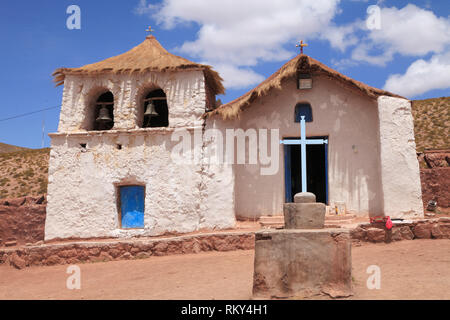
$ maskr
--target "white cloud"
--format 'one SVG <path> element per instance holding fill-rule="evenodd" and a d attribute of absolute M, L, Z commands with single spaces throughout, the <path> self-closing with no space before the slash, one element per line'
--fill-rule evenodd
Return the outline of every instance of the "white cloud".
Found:
<path fill-rule="evenodd" d="M 386 82 L 384 88 L 386 90 L 394 92 L 407 97 L 414 97 L 422 94 L 428 91 L 436 89 L 445 89 L 450 88 L 450 52 L 446 52 L 448 53 L 435 55 L 428 61 L 420 59 L 411 64 L 405 74 L 395 74 L 390 76 Z"/>
<path fill-rule="evenodd" d="M 315 37 L 328 28 L 332 20 L 337 13 L 339 0 L 270 0 L 266 1 L 258 0 L 164 0 L 158 8 L 147 4 L 146 0 L 141 0 L 138 7 L 135 11 L 140 14 L 151 14 L 161 26 L 169 29 L 181 24 L 192 23 L 197 23 L 200 27 L 196 40 L 184 43 L 177 50 L 182 54 L 187 54 L 207 62 L 216 68 L 220 66 L 224 73 L 222 74 L 227 84 L 233 86 L 238 83 L 249 86 L 258 83 L 262 77 L 247 68 L 253 66 L 263 61 L 284 61 L 296 54 L 295 43 L 301 39 L 306 40 Z M 287 50 L 282 47 L 288 43 L 292 43 L 292 50 Z M 344 34 L 344 30 L 339 30 L 336 34 Z"/>
<path fill-rule="evenodd" d="M 170 29 L 180 25 L 197 24 L 199 29 L 195 40 L 185 42 L 175 49 L 182 55 L 188 55 L 213 66 L 223 77 L 227 88 L 249 87 L 262 81 L 264 77 L 251 69 L 254 65 L 269 61 L 285 61 L 296 54 L 295 43 L 300 40 L 323 39 L 329 42 L 331 47 L 344 53 L 351 47 L 349 55 L 340 61 L 333 60 L 335 65 L 341 68 L 357 65 L 362 62 L 380 66 L 384 66 L 398 56 L 407 56 L 420 57 L 432 53 L 433 57 L 428 61 L 418 60 L 411 65 L 404 75 L 391 75 L 386 83 L 386 87 L 391 91 L 408 96 L 420 94 L 429 90 L 445 87 L 446 76 L 434 70 L 447 67 L 446 53 L 450 47 L 450 18 L 439 17 L 429 10 L 410 4 L 400 9 L 394 7 L 381 9 L 381 30 L 368 30 L 363 16 L 350 24 L 338 25 L 332 21 L 340 12 L 339 0 L 190 0 L 164 0 L 156 5 L 140 0 L 136 13 L 150 15 L 164 28 Z M 420 80 L 418 75 L 427 71 L 429 79 L 425 85 Z M 290 43 L 292 47 L 284 47 Z M 379 5 L 384 1 L 377 1 Z"/>
<path fill-rule="evenodd" d="M 224 87 L 231 89 L 236 89 L 250 86 L 254 84 L 262 82 L 265 78 L 261 75 L 248 68 L 241 68 L 235 67 L 229 64 L 216 64 L 214 67 L 215 71 L 216 69 L 224 79 Z"/>
<path fill-rule="evenodd" d="M 366 43 L 362 43 L 352 50 L 351 57 L 353 61 L 363 61 L 374 65 L 381 66 L 385 66 L 387 62 L 391 61 L 394 55 L 394 51 L 390 48 L 378 55 L 371 55 L 369 52 L 374 49 L 370 44 Z"/>
<path fill-rule="evenodd" d="M 134 13 L 139 14 L 137 15 L 152 14 L 161 8 L 157 5 L 147 4 L 147 1 L 145 0 L 139 0 L 139 2 L 138 6 L 134 9 Z"/>
<path fill-rule="evenodd" d="M 331 46 L 336 49 L 340 50 L 341 52 L 345 52 L 349 46 L 353 46 L 357 44 L 359 40 L 355 33 L 355 32 L 359 27 L 362 23 L 362 22 L 358 20 L 353 23 L 347 25 L 341 26 L 331 25 L 321 32 L 321 38 L 328 40 Z"/>
<path fill-rule="evenodd" d="M 368 34 L 352 52 L 352 59 L 382 66 L 393 59 L 395 54 L 400 54 L 404 56 L 421 56 L 431 53 L 442 53 L 450 43 L 450 18 L 444 18 L 436 16 L 432 11 L 420 8 L 412 4 L 409 4 L 401 9 L 394 8 L 381 8 L 381 29 L 367 30 Z M 375 49 L 384 53 L 378 55 L 371 54 Z"/>

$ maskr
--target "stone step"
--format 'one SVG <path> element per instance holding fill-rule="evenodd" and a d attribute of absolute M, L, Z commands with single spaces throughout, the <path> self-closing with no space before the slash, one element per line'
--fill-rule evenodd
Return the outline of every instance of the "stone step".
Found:
<path fill-rule="evenodd" d="M 348 214 L 350 215 L 327 215 L 325 218 L 325 228 L 334 228 L 339 227 L 343 225 L 351 224 L 356 215 Z M 284 216 L 279 215 L 275 216 L 260 216 L 259 221 L 261 227 L 266 228 L 279 228 L 284 227 Z"/>
<path fill-rule="evenodd" d="M 262 216 L 261 218 L 260 216 L 259 222 L 262 228 L 269 228 L 276 229 L 284 227 L 284 216 Z"/>
<path fill-rule="evenodd" d="M 261 227 L 266 229 L 270 228 L 271 229 L 280 229 L 284 228 L 284 223 L 260 223 Z"/>
<path fill-rule="evenodd" d="M 353 214 L 347 214 L 345 215 L 326 215 L 325 218 L 326 221 L 342 221 L 353 220 L 357 216 Z"/>
<path fill-rule="evenodd" d="M 272 222 L 277 223 L 283 222 L 284 224 L 284 216 L 262 216 L 259 218 L 259 222 L 268 223 Z"/>
<path fill-rule="evenodd" d="M 350 221 L 357 217 L 355 216 L 357 215 L 329 215 L 325 216 L 325 221 L 340 221 L 338 222 Z M 276 216 L 261 216 L 259 219 L 260 222 L 279 222 L 284 221 L 284 216 L 278 215 Z"/>

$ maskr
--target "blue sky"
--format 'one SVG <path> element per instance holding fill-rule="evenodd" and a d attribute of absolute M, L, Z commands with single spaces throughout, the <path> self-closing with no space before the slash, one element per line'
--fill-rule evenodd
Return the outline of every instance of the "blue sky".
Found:
<path fill-rule="evenodd" d="M 2 0 L 0 4 L 0 63 L 1 67 L 0 80 L 0 120 L 49 107 L 61 105 L 62 87 L 55 88 L 50 74 L 58 67 L 76 67 L 95 62 L 127 51 L 144 40 L 148 24 L 156 30 L 154 34 L 163 46 L 171 52 L 197 62 L 211 64 L 225 79 L 228 94 L 219 97 L 225 103 L 244 93 L 274 72 L 285 62 L 297 54 L 296 41 L 303 39 L 310 45 L 304 51 L 309 55 L 349 76 L 375 87 L 388 89 L 412 99 L 450 96 L 450 1 L 424 1 L 319 0 L 310 1 L 296 0 L 228 0 L 173 0 L 155 1 L 133 0 L 91 0 L 73 1 L 55 0 L 25 1 Z M 45 146 L 49 146 L 48 132 L 56 132 L 59 119 L 59 108 L 7 121 L 0 121 L 0 142 L 33 148 L 41 147 L 42 124 L 45 119 Z M 81 8 L 81 30 L 70 30 L 66 28 L 67 7 L 74 4 Z M 368 15 L 367 10 L 370 5 L 379 5 L 380 29 L 368 29 L 367 18 L 376 19 L 376 13 Z"/>

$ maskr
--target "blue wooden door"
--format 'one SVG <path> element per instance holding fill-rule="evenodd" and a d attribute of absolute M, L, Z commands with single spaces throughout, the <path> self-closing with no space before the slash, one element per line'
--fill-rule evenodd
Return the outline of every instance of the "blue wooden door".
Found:
<path fill-rule="evenodd" d="M 121 217 L 121 226 L 125 229 L 144 228 L 144 186 L 125 186 L 120 188 Z"/>

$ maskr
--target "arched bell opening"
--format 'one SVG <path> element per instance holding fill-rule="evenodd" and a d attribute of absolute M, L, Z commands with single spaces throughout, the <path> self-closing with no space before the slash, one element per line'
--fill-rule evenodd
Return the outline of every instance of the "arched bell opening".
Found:
<path fill-rule="evenodd" d="M 96 131 L 107 130 L 111 130 L 114 126 L 114 95 L 109 91 L 100 95 L 95 104 L 95 114 L 93 126 L 93 130 Z"/>
<path fill-rule="evenodd" d="M 163 90 L 157 89 L 149 92 L 145 97 L 143 101 L 143 111 L 140 123 L 142 128 L 169 127 L 169 115 L 166 95 Z"/>

